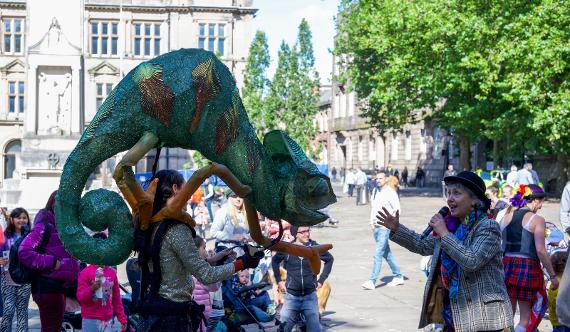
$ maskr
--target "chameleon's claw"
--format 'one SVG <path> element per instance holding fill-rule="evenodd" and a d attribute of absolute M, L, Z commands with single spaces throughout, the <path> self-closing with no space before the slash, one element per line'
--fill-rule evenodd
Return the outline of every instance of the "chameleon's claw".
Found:
<path fill-rule="evenodd" d="M 186 212 L 181 210 L 177 211 L 173 211 L 167 206 L 160 210 L 157 214 L 153 216 L 150 222 L 152 224 L 167 219 L 172 219 L 180 221 L 192 227 L 196 227 L 196 224 L 192 217 Z"/>

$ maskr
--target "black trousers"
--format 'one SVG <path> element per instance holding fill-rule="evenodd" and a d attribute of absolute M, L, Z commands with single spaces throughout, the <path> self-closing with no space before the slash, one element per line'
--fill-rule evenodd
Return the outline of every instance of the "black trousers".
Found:
<path fill-rule="evenodd" d="M 188 332 L 193 332 L 192 323 L 189 316 L 172 315 L 167 316 L 161 315 L 149 315 L 144 317 L 139 323 L 137 327 L 136 331 L 145 332 L 169 332 L 173 331 Z"/>

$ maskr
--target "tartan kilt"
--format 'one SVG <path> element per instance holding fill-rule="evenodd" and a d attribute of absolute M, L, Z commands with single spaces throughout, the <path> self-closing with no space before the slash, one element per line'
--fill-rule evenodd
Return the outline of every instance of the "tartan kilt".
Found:
<path fill-rule="evenodd" d="M 506 256 L 503 258 L 505 282 L 508 294 L 510 298 L 522 301 L 532 302 L 537 292 L 544 287 L 544 277 L 539 260 L 521 257 L 514 257 Z"/>

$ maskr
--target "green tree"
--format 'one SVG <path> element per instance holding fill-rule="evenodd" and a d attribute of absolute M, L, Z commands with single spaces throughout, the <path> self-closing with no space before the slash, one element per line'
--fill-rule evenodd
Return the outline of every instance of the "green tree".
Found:
<path fill-rule="evenodd" d="M 319 102 L 320 98 L 319 85 L 319 75 L 315 68 L 315 61 L 312 42 L 312 34 L 308 22 L 303 18 L 298 28 L 298 34 L 295 47 L 291 50 L 290 57 L 288 74 L 290 83 L 289 88 L 287 111 L 285 123 L 288 132 L 312 158 L 316 158 L 319 151 L 320 147 L 310 144 L 317 132 L 314 121 L 315 117 L 319 110 Z"/>
<path fill-rule="evenodd" d="M 366 100 L 364 114 L 381 132 L 400 129 L 405 123 L 417 121 L 427 114 L 421 110 L 430 109 L 430 116 L 437 119 L 439 126 L 454 129 L 461 146 L 461 167 L 469 167 L 469 145 L 483 139 L 493 139 L 501 149 L 494 154 L 505 156 L 520 156 L 524 152 L 567 151 L 568 133 L 568 80 L 568 33 L 569 8 L 562 0 L 530 2 L 519 0 L 504 2 L 483 2 L 475 0 L 391 1 L 369 1 L 343 0 L 340 7 L 340 18 L 337 23 L 338 35 L 335 53 L 345 69 L 339 78 Z M 545 144 L 544 136 L 548 137 L 549 144 Z"/>
<path fill-rule="evenodd" d="M 252 123 L 260 137 L 271 128 L 270 126 L 275 122 L 271 120 L 273 116 L 264 105 L 264 99 L 269 85 L 269 81 L 266 73 L 270 63 L 270 59 L 268 47 L 267 38 L 264 32 L 258 30 L 250 46 L 248 58 L 244 72 L 244 86 L 242 90 L 243 102 Z"/>
<path fill-rule="evenodd" d="M 289 75 L 288 75 L 290 64 L 291 49 L 283 40 L 278 51 L 278 64 L 270 85 L 269 92 L 264 103 L 267 110 L 270 115 L 266 120 L 268 123 L 268 129 L 284 128 L 286 119 L 284 117 L 286 114 L 285 110 L 288 108 L 289 82 Z"/>

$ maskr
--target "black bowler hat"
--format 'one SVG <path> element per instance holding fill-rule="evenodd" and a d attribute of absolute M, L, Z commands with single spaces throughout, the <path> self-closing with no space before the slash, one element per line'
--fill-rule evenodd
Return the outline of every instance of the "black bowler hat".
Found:
<path fill-rule="evenodd" d="M 489 206 L 489 201 L 485 194 L 486 190 L 486 186 L 483 180 L 476 174 L 472 172 L 468 171 L 463 171 L 454 176 L 446 176 L 444 179 L 445 184 L 455 183 L 459 183 L 463 185 L 472 191 L 481 201 L 485 203 Z"/>

